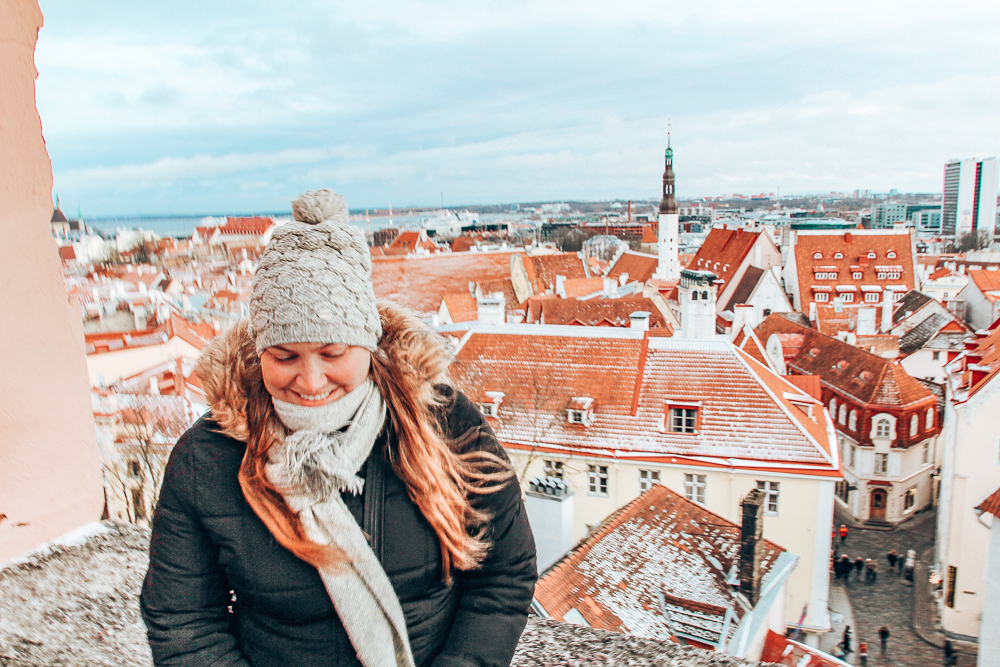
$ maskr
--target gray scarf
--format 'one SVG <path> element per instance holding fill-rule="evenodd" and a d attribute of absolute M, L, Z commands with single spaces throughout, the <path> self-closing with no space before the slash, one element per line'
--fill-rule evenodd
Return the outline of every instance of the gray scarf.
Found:
<path fill-rule="evenodd" d="M 277 414 L 286 427 L 294 432 L 271 447 L 265 469 L 269 480 L 279 489 L 290 509 L 298 515 L 308 539 L 318 544 L 334 544 L 346 553 L 350 559 L 334 570 L 320 569 L 319 574 L 362 664 L 366 667 L 414 667 L 403 611 L 390 582 L 360 528 L 341 497 L 342 492 L 361 493 L 364 481 L 356 474 L 368 457 L 385 420 L 387 409 L 377 388 L 369 378 L 365 383 L 332 403 L 316 408 L 300 406 L 272 399 Z"/>

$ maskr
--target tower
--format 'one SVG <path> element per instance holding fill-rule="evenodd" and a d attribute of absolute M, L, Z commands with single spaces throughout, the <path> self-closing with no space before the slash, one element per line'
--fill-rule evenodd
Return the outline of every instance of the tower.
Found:
<path fill-rule="evenodd" d="M 992 237 L 995 233 L 997 182 L 997 163 L 995 158 L 954 160 L 945 164 L 941 231 L 942 235 L 957 238 L 972 231 L 987 231 Z"/>
<path fill-rule="evenodd" d="M 678 294 L 681 313 L 681 326 L 680 337 L 687 339 L 713 339 L 716 333 L 716 316 L 717 276 L 708 271 L 686 269 L 681 271 Z"/>
<path fill-rule="evenodd" d="M 679 253 L 678 241 L 679 231 L 679 220 L 677 203 L 674 192 L 675 178 L 673 168 L 673 155 L 668 131 L 668 146 L 665 152 L 665 168 L 662 184 L 662 196 L 659 208 L 658 241 L 658 265 L 653 277 L 663 280 L 675 280 L 680 278 Z"/>

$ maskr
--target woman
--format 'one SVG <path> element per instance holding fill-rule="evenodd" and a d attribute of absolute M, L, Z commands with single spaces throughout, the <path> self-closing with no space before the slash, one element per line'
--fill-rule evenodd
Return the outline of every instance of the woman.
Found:
<path fill-rule="evenodd" d="M 141 605 L 156 665 L 331 665 L 398 666 L 508 665 L 524 626 L 536 576 L 534 546 L 518 487 L 504 452 L 474 405 L 447 384 L 448 352 L 442 339 L 398 306 L 376 303 L 371 282 L 371 257 L 362 233 L 349 225 L 343 198 L 326 189 L 307 193 L 293 203 L 294 221 L 278 227 L 262 257 L 251 290 L 249 319 L 213 341 L 204 351 L 197 370 L 212 409 L 179 440 L 168 463 L 155 519 Z"/>

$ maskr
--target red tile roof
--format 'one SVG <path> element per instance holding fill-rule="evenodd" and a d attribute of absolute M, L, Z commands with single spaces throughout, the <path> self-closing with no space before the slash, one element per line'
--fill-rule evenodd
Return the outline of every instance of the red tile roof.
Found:
<path fill-rule="evenodd" d="M 479 288 L 482 294 L 486 295 L 500 292 L 504 294 L 507 312 L 509 313 L 523 310 L 524 303 L 518 303 L 517 298 L 512 281 L 510 277 L 491 280 L 485 280 L 478 283 Z"/>
<path fill-rule="evenodd" d="M 443 301 L 447 308 L 452 322 L 457 323 L 477 320 L 478 316 L 477 302 L 475 297 L 468 292 L 460 292 L 462 293 L 449 294 L 444 296 Z"/>
<path fill-rule="evenodd" d="M 603 287 L 603 277 L 596 277 L 594 278 L 587 278 L 567 279 L 564 283 L 565 293 L 565 298 L 572 299 L 602 291 Z"/>
<path fill-rule="evenodd" d="M 981 512 L 990 514 L 996 518 L 1000 518 L 1000 488 L 998 488 L 985 499 L 984 501 L 977 505 L 975 509 Z"/>
<path fill-rule="evenodd" d="M 647 282 L 653 275 L 658 265 L 658 256 L 649 254 L 627 251 L 615 262 L 607 276 L 618 280 L 622 274 L 628 274 L 628 282 L 637 281 L 641 283 Z"/>
<path fill-rule="evenodd" d="M 541 282 L 542 290 L 536 289 L 536 292 L 555 288 L 556 276 L 561 275 L 568 279 L 583 279 L 588 277 L 583 261 L 575 252 L 528 256 L 524 256 L 524 262 L 531 265 L 534 272 L 535 280 Z"/>
<path fill-rule="evenodd" d="M 610 456 L 630 452 L 651 461 L 675 461 L 679 456 L 709 466 L 725 459 L 740 459 L 748 468 L 794 470 L 807 474 L 839 476 L 839 463 L 832 448 L 822 406 L 815 404 L 814 421 L 783 395 L 801 396 L 801 391 L 724 341 L 699 341 L 652 337 L 631 329 L 525 324 L 470 331 L 456 353 L 453 377 L 466 392 L 474 395 L 483 390 L 502 390 L 507 393 L 495 426 L 498 438 L 510 447 L 541 446 L 556 451 L 576 451 L 587 456 Z M 664 431 L 663 422 L 668 400 L 700 403 L 701 416 L 697 435 Z M 567 422 L 564 409 L 574 395 L 594 398 L 594 419 L 586 430 Z"/>
<path fill-rule="evenodd" d="M 887 407 L 900 407 L 935 402 L 933 395 L 925 386 L 907 374 L 899 363 L 886 359 L 837 339 L 791 321 L 781 314 L 772 314 L 766 318 L 756 330 L 758 338 L 767 346 L 771 334 L 796 334 L 802 336 L 801 344 L 799 338 L 791 339 L 794 345 L 802 344 L 795 357 L 788 360 L 789 367 L 804 375 L 819 375 L 825 384 L 862 403 Z"/>
<path fill-rule="evenodd" d="M 420 231 L 404 230 L 384 249 L 384 255 L 405 255 L 420 249 L 430 252 L 434 252 L 439 250 L 435 243 L 429 239 L 422 240 Z"/>
<path fill-rule="evenodd" d="M 957 401 L 967 400 L 994 379 L 1000 372 L 1000 319 L 985 332 L 976 334 L 976 340 L 967 342 L 965 352 L 948 364 L 947 369 L 951 375 L 952 388 Z"/>
<path fill-rule="evenodd" d="M 850 664 L 823 652 L 816 648 L 792 640 L 771 630 L 768 630 L 760 658 L 761 662 L 774 663 L 791 667 L 850 667 Z"/>
<path fill-rule="evenodd" d="M 1000 291 L 1000 271 L 992 271 L 983 269 L 977 270 L 969 270 L 968 274 L 970 278 L 984 295 L 988 292 Z"/>
<path fill-rule="evenodd" d="M 528 299 L 527 305 L 531 312 L 532 322 L 546 324 L 625 327 L 631 326 L 630 314 L 637 311 L 650 312 L 649 328 L 668 328 L 672 333 L 672 327 L 664 318 L 651 299 L 638 296 L 631 296 L 614 299 L 595 298 L 582 301 L 574 299 L 559 299 L 532 297 Z"/>
<path fill-rule="evenodd" d="M 751 231 L 740 228 L 732 229 L 716 227 L 712 229 L 688 266 L 690 269 L 711 271 L 728 286 L 730 282 L 762 232 L 758 231 Z"/>
<path fill-rule="evenodd" d="M 399 257 L 373 258 L 373 282 L 376 296 L 389 298 L 416 311 L 423 316 L 428 317 L 437 312 L 444 295 L 469 291 L 469 282 L 480 283 L 485 281 L 509 278 L 512 252 L 470 253 L 442 253 L 424 257 L 403 258 Z"/>
<path fill-rule="evenodd" d="M 574 608 L 591 627 L 660 639 L 672 639 L 676 633 L 711 645 L 729 640 L 745 612 L 727 581 L 731 570 L 739 565 L 740 527 L 661 485 L 657 485 L 610 516 L 568 554 L 544 573 L 536 586 L 535 598 L 550 616 L 560 621 Z M 764 539 L 762 570 L 766 575 L 784 549 Z M 727 612 L 737 618 L 723 635 Z M 661 593 L 669 610 L 669 619 L 662 613 L 659 600 Z"/>
<path fill-rule="evenodd" d="M 797 304 L 807 304 L 813 300 L 811 286 L 815 285 L 833 288 L 837 285 L 877 285 L 884 288 L 890 285 L 903 285 L 906 291 L 916 288 L 909 232 L 853 230 L 849 232 L 828 233 L 824 231 L 801 231 L 797 233 L 794 249 L 799 291 Z M 898 269 L 899 276 L 895 278 L 879 277 L 880 272 L 877 267 L 885 268 L 890 266 Z M 835 273 L 837 278 L 816 278 L 816 272 L 828 274 Z M 862 304 L 858 300 L 844 309 L 851 310 Z M 853 278 L 854 273 L 860 273 L 862 278 Z"/>
<path fill-rule="evenodd" d="M 268 229 L 277 224 L 272 218 L 253 216 L 255 217 L 228 217 L 226 224 L 219 228 L 220 233 L 224 235 L 263 235 Z"/>

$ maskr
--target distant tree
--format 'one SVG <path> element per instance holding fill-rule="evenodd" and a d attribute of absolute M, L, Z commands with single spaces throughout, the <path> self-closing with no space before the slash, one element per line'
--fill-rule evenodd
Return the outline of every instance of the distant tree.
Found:
<path fill-rule="evenodd" d="M 985 230 L 972 230 L 962 235 L 956 245 L 956 252 L 964 252 L 972 250 L 987 249 L 991 244 L 993 239 L 990 233 Z"/>
<path fill-rule="evenodd" d="M 581 228 L 570 226 L 565 226 L 558 228 L 551 233 L 549 238 L 562 252 L 576 252 L 581 250 L 585 241 L 589 239 L 593 234 Z"/>

